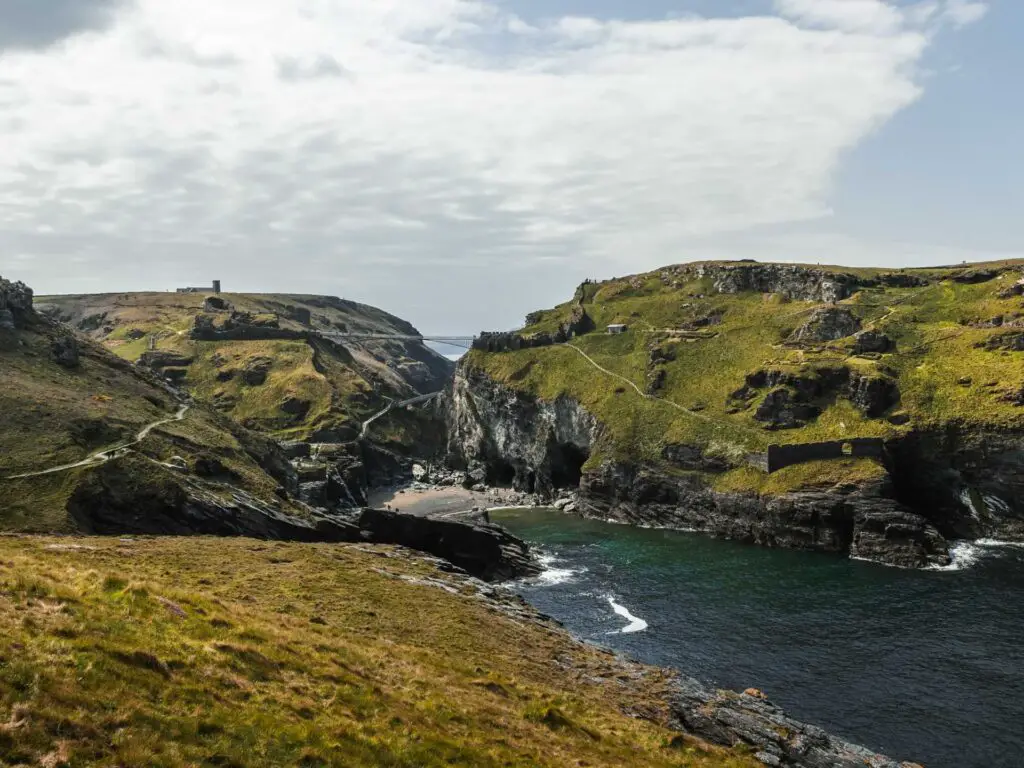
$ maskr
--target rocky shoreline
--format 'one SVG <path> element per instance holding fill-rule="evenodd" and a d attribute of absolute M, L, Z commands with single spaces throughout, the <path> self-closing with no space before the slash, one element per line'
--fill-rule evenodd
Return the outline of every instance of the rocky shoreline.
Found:
<path fill-rule="evenodd" d="M 922 768 L 916 763 L 899 761 L 845 741 L 819 728 L 792 719 L 780 708 L 772 703 L 764 692 L 752 688 L 741 692 L 712 689 L 676 670 L 667 670 L 673 679 L 665 696 L 670 726 L 716 745 L 728 747 L 746 745 L 760 763 L 771 768 Z M 486 584 L 475 578 L 456 574 L 445 578 L 458 584 L 459 593 L 469 599 L 482 601 L 492 609 L 520 621 L 526 621 L 566 635 L 566 641 L 587 644 L 582 640 L 569 635 L 559 622 L 539 612 L 525 600 L 506 587 Z M 641 679 L 649 674 L 651 667 L 606 649 L 611 663 L 619 669 L 618 682 Z M 447 582 L 431 579 L 424 584 L 442 589 L 452 589 Z"/>
<path fill-rule="evenodd" d="M 663 462 L 603 460 L 596 468 L 582 468 L 599 441 L 601 427 L 587 411 L 566 395 L 548 402 L 525 395 L 470 369 L 458 369 L 447 402 L 449 462 L 465 476 L 511 489 L 547 505 L 575 493 L 570 511 L 597 519 L 699 531 L 712 536 L 767 546 L 839 553 L 896 567 L 921 568 L 949 565 L 951 541 L 984 538 L 1015 540 L 1024 537 L 1024 522 L 1009 502 L 1024 485 L 1024 462 L 1019 461 L 1019 435 L 968 435 L 915 433 L 887 447 L 889 473 L 871 480 L 800 490 L 774 496 L 716 490 L 709 480 L 733 466 L 685 445 L 667 454 Z M 984 471 L 986 467 L 999 466 L 999 474 Z M 905 501 L 920 500 L 912 508 Z"/>

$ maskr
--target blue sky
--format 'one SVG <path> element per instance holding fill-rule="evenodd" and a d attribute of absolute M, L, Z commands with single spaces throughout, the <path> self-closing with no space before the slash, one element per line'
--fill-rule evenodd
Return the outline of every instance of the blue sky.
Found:
<path fill-rule="evenodd" d="M 919 265 L 1024 256 L 1021 226 L 1024 116 L 1018 77 L 1024 70 L 1024 4 L 1010 0 L 632 0 L 307 0 L 295 4 L 268 0 L 52 0 L 4 5 L 0 34 L 0 125 L 7 150 L 0 158 L 0 273 L 48 293 L 166 289 L 221 278 L 227 290 L 329 293 L 381 306 L 436 334 L 515 327 L 528 311 L 562 302 L 584 278 L 606 278 L 709 257 L 859 265 Z"/>
<path fill-rule="evenodd" d="M 925 243 L 955 243 L 980 250 L 1015 251 L 1024 255 L 1024 185 L 1024 99 L 1019 78 L 1024 71 L 1024 4 L 1006 0 L 994 0 L 987 15 L 974 25 L 947 36 L 926 54 L 923 65 L 931 72 L 920 100 L 900 113 L 844 160 L 837 178 L 834 205 L 839 225 L 860 231 Z"/>

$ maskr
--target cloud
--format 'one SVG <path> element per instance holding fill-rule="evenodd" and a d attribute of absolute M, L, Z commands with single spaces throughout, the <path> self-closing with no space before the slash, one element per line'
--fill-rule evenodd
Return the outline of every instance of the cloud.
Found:
<path fill-rule="evenodd" d="M 945 11 L 945 15 L 955 26 L 960 27 L 974 23 L 980 20 L 987 14 L 988 8 L 987 4 L 982 2 L 970 2 L 967 0 L 948 0 L 948 4 Z"/>
<path fill-rule="evenodd" d="M 115 11 L 124 4 L 126 0 L 0 0 L 0 52 L 5 49 L 46 47 L 77 33 L 105 28 L 112 20 Z"/>
<path fill-rule="evenodd" d="M 940 18 L 966 23 L 965 3 L 899 8 L 876 0 L 778 0 L 778 15 L 722 19 L 692 17 L 631 22 L 571 16 L 527 24 L 485 0 L 217 0 L 137 0 L 103 34 L 74 37 L 44 52 L 14 51 L 0 57 L 0 123 L 6 150 L 0 161 L 0 253 L 19 254 L 19 276 L 48 291 L 171 287 L 219 276 L 228 288 L 336 292 L 379 305 L 446 333 L 514 322 L 526 310 L 560 301 L 573 281 L 670 264 L 718 236 L 828 216 L 832 176 L 846 153 L 921 95 L 920 58 L 934 41 Z"/>
<path fill-rule="evenodd" d="M 277 60 L 277 68 L 279 77 L 286 81 L 295 82 L 325 78 L 331 78 L 346 77 L 349 73 L 330 55 L 322 54 L 312 59 L 305 59 L 298 57 L 286 56 Z"/>

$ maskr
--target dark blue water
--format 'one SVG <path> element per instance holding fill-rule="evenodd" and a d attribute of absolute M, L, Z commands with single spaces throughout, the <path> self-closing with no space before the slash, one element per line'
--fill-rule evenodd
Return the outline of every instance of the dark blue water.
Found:
<path fill-rule="evenodd" d="M 540 579 L 518 585 L 520 593 L 582 638 L 619 650 L 647 663 L 675 667 L 712 685 L 733 689 L 760 688 L 792 715 L 896 758 L 917 760 L 929 768 L 1021 768 L 1024 764 L 1024 548 L 1001 546 L 959 548 L 959 571 L 905 571 L 829 556 L 752 547 L 679 532 L 637 529 L 563 516 L 554 511 L 526 510 L 492 514 L 492 518 L 547 553 L 551 570 Z M 615 612 L 609 599 L 649 626 L 641 632 L 621 633 L 631 620 Z"/>

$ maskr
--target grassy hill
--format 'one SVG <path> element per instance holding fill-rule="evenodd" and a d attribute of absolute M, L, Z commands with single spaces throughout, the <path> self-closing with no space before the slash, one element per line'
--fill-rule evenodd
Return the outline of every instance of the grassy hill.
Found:
<path fill-rule="evenodd" d="M 527 348 L 496 352 L 474 351 L 463 364 L 515 389 L 550 400 L 564 394 L 577 400 L 602 423 L 601 443 L 589 460 L 592 467 L 607 457 L 657 460 L 667 445 L 697 445 L 707 454 L 733 458 L 777 444 L 866 437 L 890 438 L 953 424 L 996 430 L 1020 428 L 1024 420 L 1020 405 L 1024 374 L 1019 350 L 1024 349 L 1024 306 L 1019 283 L 1024 261 L 917 270 L 856 269 L 711 262 L 663 268 L 650 273 L 582 285 L 569 303 L 531 315 L 520 334 Z M 773 477 L 744 466 L 715 479 L 724 490 L 786 491 L 821 473 L 857 476 L 877 472 L 873 462 L 858 460 L 841 464 L 792 467 Z M 583 312 L 594 329 L 563 343 L 529 348 L 533 340 L 553 334 L 579 320 Z M 628 332 L 613 336 L 603 330 L 609 324 L 627 324 Z M 837 320 L 850 331 L 837 332 L 828 324 Z M 775 403 L 787 418 L 772 418 Z"/>
<path fill-rule="evenodd" d="M 670 681 L 666 672 L 626 662 L 571 639 L 565 632 L 542 622 L 508 593 L 492 592 L 403 551 L 354 545 L 308 545 L 205 539 L 0 538 L 0 764 L 58 766 L 409 766 L 688 766 L 692 768 L 749 768 L 761 764 L 741 752 L 711 747 L 667 729 L 664 694 Z"/>
<path fill-rule="evenodd" d="M 75 327 L 127 361 L 153 364 L 187 388 L 194 396 L 242 424 L 281 439 L 343 442 L 357 436 L 360 422 L 387 405 L 387 398 L 401 399 L 442 389 L 452 368 L 450 362 L 418 343 L 384 340 L 331 342 L 315 338 L 312 332 L 338 332 L 416 335 L 412 325 L 373 307 L 331 297 L 264 294 L 130 293 L 38 297 L 36 309 Z M 381 423 L 393 432 L 381 438 L 412 444 L 418 438 L 416 421 L 403 424 Z M 208 323 L 206 337 L 194 330 L 204 321 Z"/>
<path fill-rule="evenodd" d="M 283 484 L 274 471 L 281 463 L 275 447 L 266 440 L 202 405 L 193 405 L 180 421 L 174 418 L 183 406 L 158 376 L 132 365 L 98 345 L 79 340 L 75 365 L 60 365 L 54 352 L 67 337 L 67 330 L 36 313 L 25 312 L 17 329 L 0 331 L 0 485 L 4 494 L 0 506 L 0 529 L 44 532 L 77 530 L 67 511 L 68 499 L 99 470 L 86 467 L 48 475 L 13 480 L 9 478 L 80 461 L 101 450 L 132 442 L 147 425 L 165 421 L 128 455 L 108 465 L 122 472 L 127 486 L 160 488 L 166 493 L 182 486 L 182 476 L 170 464 L 178 460 L 188 467 L 207 466 L 230 478 L 230 487 L 258 499 L 271 499 L 289 511 L 300 512 L 274 494 Z M 212 493 L 223 493 L 215 478 L 209 484 Z"/>

